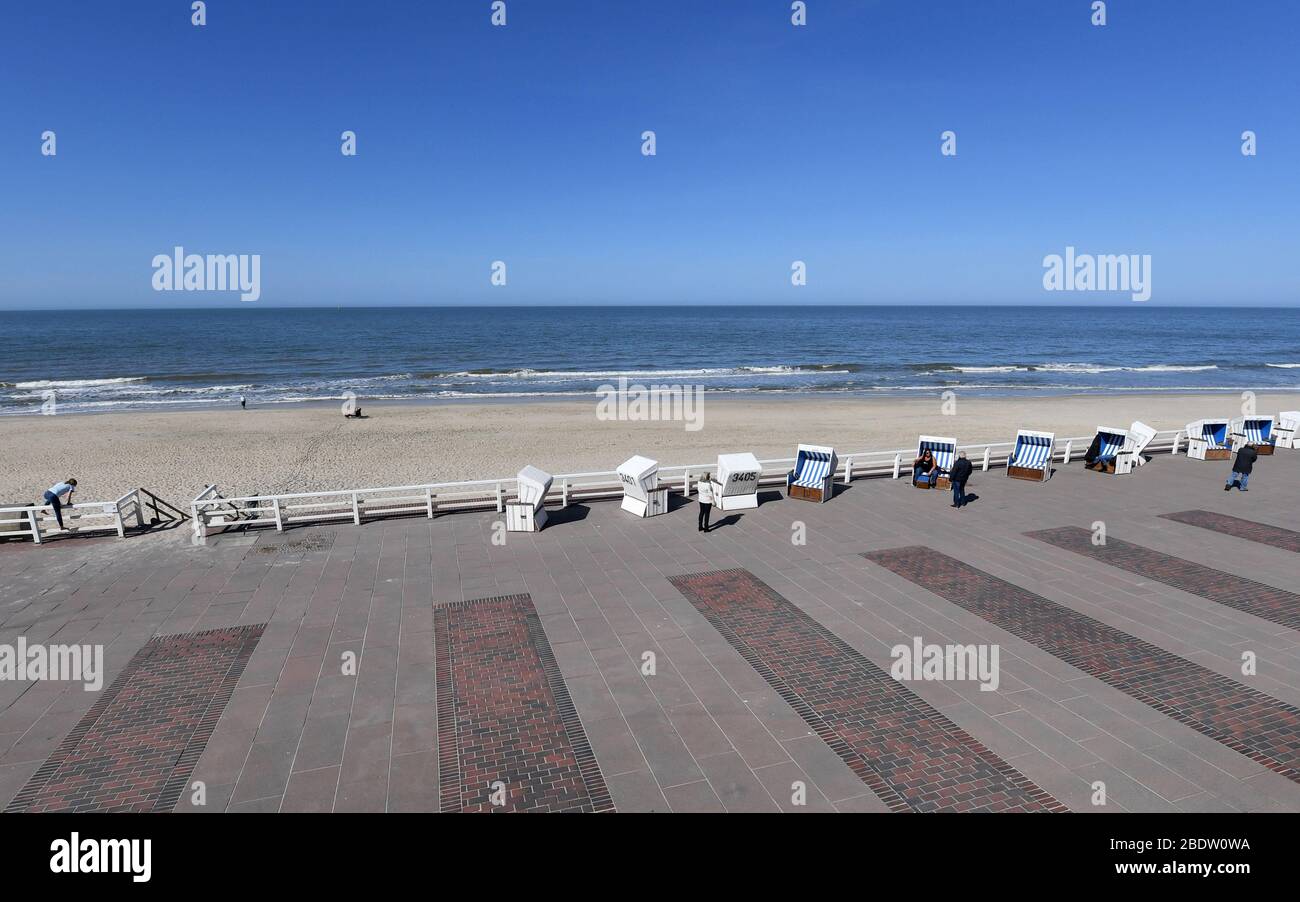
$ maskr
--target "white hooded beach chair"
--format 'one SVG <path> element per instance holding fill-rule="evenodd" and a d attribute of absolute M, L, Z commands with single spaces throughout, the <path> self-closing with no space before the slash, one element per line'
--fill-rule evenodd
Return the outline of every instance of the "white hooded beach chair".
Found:
<path fill-rule="evenodd" d="M 1252 446 L 1259 455 L 1272 455 L 1274 448 L 1274 417 L 1270 415 L 1254 415 L 1234 419 L 1232 423 L 1232 432 L 1233 450 L 1235 451 L 1246 445 Z"/>
<path fill-rule="evenodd" d="M 1120 474 L 1130 472 L 1133 467 L 1140 467 L 1147 462 L 1144 452 L 1157 433 L 1155 429 L 1139 421 L 1134 421 L 1129 427 L 1127 440 L 1125 446 L 1117 457 L 1115 472 Z"/>
<path fill-rule="evenodd" d="M 545 497 L 552 484 L 552 476 L 533 466 L 527 466 L 517 473 L 517 499 L 505 503 L 507 531 L 524 532 L 541 531 L 547 520 L 547 513 L 544 507 Z"/>
<path fill-rule="evenodd" d="M 1283 411 L 1278 414 L 1278 423 L 1274 430 L 1274 446 L 1290 449 L 1300 449 L 1300 411 Z"/>
<path fill-rule="evenodd" d="M 752 453 L 720 454 L 717 460 L 717 481 L 721 486 L 721 490 L 715 498 L 715 506 L 721 511 L 726 511 L 755 508 L 758 506 L 757 495 L 762 469 L 756 457 Z"/>
<path fill-rule="evenodd" d="M 1196 460 L 1221 460 L 1230 458 L 1232 453 L 1229 434 L 1230 430 L 1230 420 L 1226 418 L 1200 419 L 1186 425 L 1186 431 L 1188 440 L 1187 457 Z"/>
<path fill-rule="evenodd" d="M 950 487 L 949 473 L 955 460 L 956 452 L 956 440 L 951 437 L 919 436 L 917 454 L 918 458 L 926 449 L 931 451 L 939 468 L 933 479 L 927 474 L 914 475 L 912 484 L 919 488 L 946 488 Z"/>
<path fill-rule="evenodd" d="M 800 443 L 797 447 L 795 467 L 787 476 L 787 497 L 813 501 L 821 503 L 831 499 L 833 492 L 833 481 L 838 461 L 833 447 L 810 445 Z"/>
<path fill-rule="evenodd" d="M 1146 463 L 1143 452 L 1155 435 L 1157 431 L 1139 421 L 1134 421 L 1128 429 L 1100 426 L 1085 458 L 1087 468 L 1111 474 L 1125 474 Z"/>
<path fill-rule="evenodd" d="M 622 509 L 641 517 L 650 517 L 664 513 L 668 507 L 668 487 L 659 488 L 658 483 L 659 465 L 657 461 L 638 455 L 627 460 L 616 469 L 623 485 Z"/>
<path fill-rule="evenodd" d="M 1054 447 L 1054 433 L 1026 430 L 1018 430 L 1014 447 L 1007 461 L 1007 473 L 1009 477 L 1043 482 L 1051 476 Z"/>

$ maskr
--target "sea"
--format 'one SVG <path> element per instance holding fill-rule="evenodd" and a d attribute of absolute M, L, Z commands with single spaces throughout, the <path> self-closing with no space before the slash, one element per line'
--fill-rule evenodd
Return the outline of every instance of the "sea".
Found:
<path fill-rule="evenodd" d="M 905 397 L 951 390 L 983 396 L 1063 395 L 1084 393 L 1300 390 L 1300 309 L 1124 306 L 831 306 L 389 307 L 275 308 L 251 304 L 221 309 L 0 311 L 0 415 L 38 415 L 53 403 L 59 413 L 232 407 L 243 397 L 250 406 L 306 404 L 355 396 L 358 402 L 442 402 L 589 397 L 606 386 L 699 385 L 711 392 Z"/>

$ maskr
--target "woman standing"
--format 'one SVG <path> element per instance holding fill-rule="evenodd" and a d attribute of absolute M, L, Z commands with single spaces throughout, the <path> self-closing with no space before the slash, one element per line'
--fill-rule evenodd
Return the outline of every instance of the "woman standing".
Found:
<path fill-rule="evenodd" d="M 697 487 L 699 508 L 698 531 L 708 532 L 710 527 L 709 520 L 714 499 L 714 486 L 711 480 L 711 475 L 706 473 L 698 483 Z"/>

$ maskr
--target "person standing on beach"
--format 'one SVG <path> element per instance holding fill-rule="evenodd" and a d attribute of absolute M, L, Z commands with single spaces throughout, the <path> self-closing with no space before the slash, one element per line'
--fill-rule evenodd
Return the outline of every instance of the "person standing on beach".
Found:
<path fill-rule="evenodd" d="M 43 493 L 44 503 L 52 507 L 59 530 L 65 529 L 61 513 L 61 507 L 63 503 L 71 504 L 71 497 L 77 486 L 77 481 L 74 477 L 56 484 Z M 61 496 L 67 495 L 66 501 L 61 501 Z"/>
<path fill-rule="evenodd" d="M 241 407 L 241 409 L 246 409 L 246 400 L 245 396 L 241 395 L 239 399 Z"/>
<path fill-rule="evenodd" d="M 965 493 L 965 485 L 973 470 L 973 466 L 967 458 L 966 452 L 959 452 L 959 458 L 953 467 L 949 477 L 953 492 L 953 500 L 952 507 L 961 509 L 967 502 L 967 497 Z"/>
<path fill-rule="evenodd" d="M 1258 454 L 1254 447 L 1247 443 L 1238 451 L 1235 458 L 1232 471 L 1224 487 L 1224 491 L 1229 491 L 1235 483 L 1240 491 L 1248 491 L 1247 487 L 1250 474 Z"/>
<path fill-rule="evenodd" d="M 697 485 L 699 508 L 698 531 L 708 532 L 710 528 L 709 520 L 714 499 L 714 485 L 711 480 L 711 475 L 706 473 Z"/>

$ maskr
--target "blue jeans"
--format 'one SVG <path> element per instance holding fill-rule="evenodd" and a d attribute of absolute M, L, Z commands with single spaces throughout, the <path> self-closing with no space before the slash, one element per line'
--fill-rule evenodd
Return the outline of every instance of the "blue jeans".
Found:
<path fill-rule="evenodd" d="M 52 506 L 59 529 L 63 529 L 64 526 L 61 515 L 61 502 L 59 496 L 55 495 L 49 491 L 46 491 L 43 497 L 46 504 Z"/>
<path fill-rule="evenodd" d="M 960 482 L 952 481 L 953 499 L 953 503 L 958 507 L 962 507 L 966 503 L 965 482 Z"/>
<path fill-rule="evenodd" d="M 1229 486 L 1237 484 L 1239 489 L 1243 490 L 1247 489 L 1249 474 L 1236 472 L 1234 471 L 1228 479 L 1227 484 Z"/>

